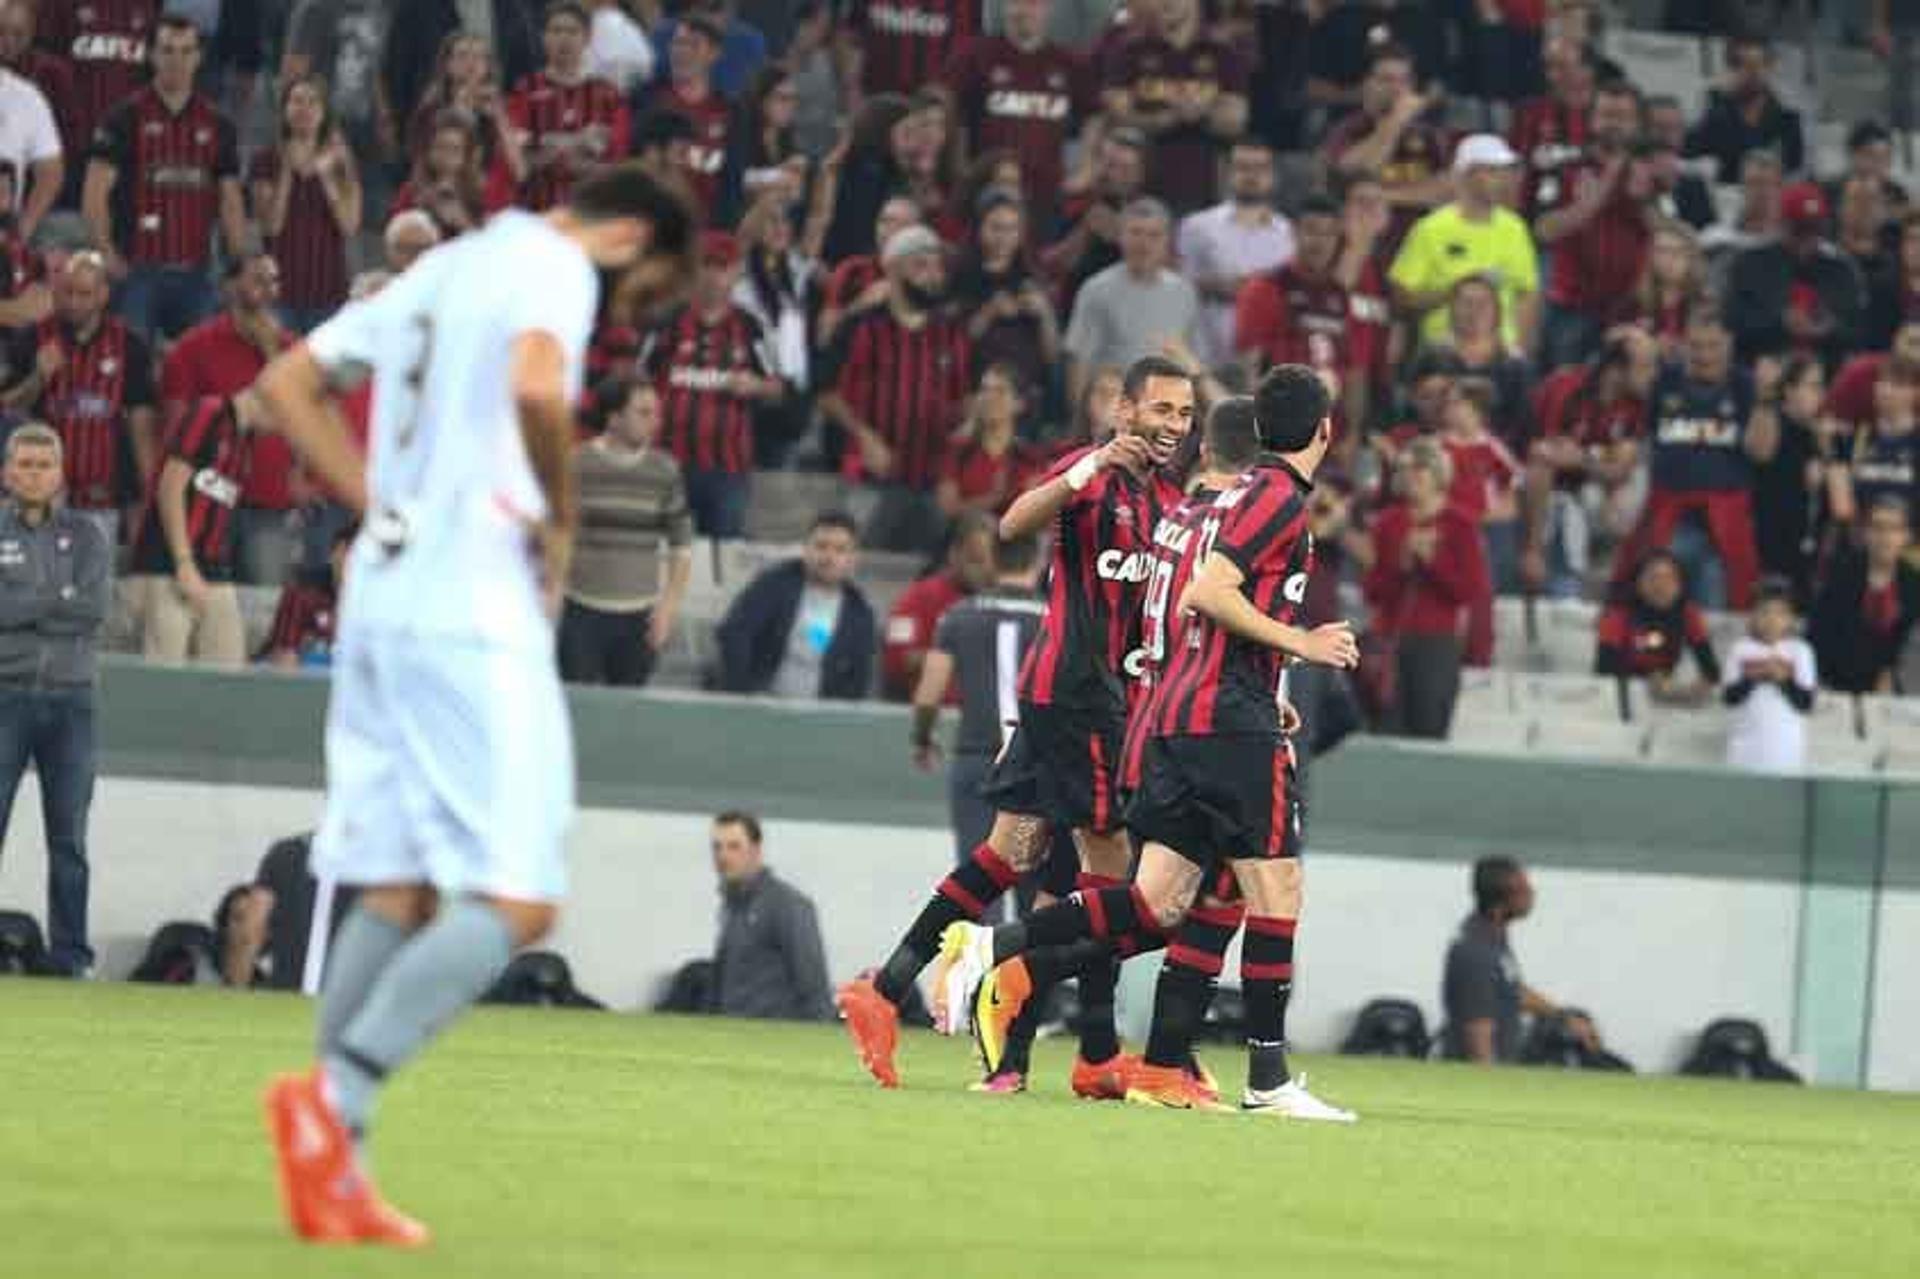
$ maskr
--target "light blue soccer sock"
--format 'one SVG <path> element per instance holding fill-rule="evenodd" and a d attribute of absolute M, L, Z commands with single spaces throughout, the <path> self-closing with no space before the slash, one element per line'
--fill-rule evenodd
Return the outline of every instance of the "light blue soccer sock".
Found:
<path fill-rule="evenodd" d="M 412 935 L 413 931 L 357 904 L 342 924 L 328 950 L 317 1021 L 316 1052 L 322 1059 L 336 1048 L 341 1034 L 360 1010 L 380 976 Z"/>
<path fill-rule="evenodd" d="M 356 1136 L 365 1133 L 376 1098 L 387 1076 L 404 1064 L 493 985 L 511 958 L 513 942 L 506 919 L 489 905 L 471 898 L 459 898 L 444 906 L 438 918 L 399 950 L 378 978 L 361 1007 L 323 1060 L 339 1116 Z"/>

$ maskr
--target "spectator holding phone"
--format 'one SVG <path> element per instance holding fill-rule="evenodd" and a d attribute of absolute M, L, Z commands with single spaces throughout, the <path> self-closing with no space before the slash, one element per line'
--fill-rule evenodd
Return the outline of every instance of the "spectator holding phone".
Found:
<path fill-rule="evenodd" d="M 1736 642 L 1728 657 L 1722 698 L 1732 710 L 1727 759 L 1731 767 L 1755 772 L 1790 773 L 1804 772 L 1807 762 L 1806 716 L 1811 710 L 1819 680 L 1813 648 L 1795 633 L 1797 622 L 1787 582 L 1770 577 L 1758 584 L 1749 624 L 1749 634 Z"/>

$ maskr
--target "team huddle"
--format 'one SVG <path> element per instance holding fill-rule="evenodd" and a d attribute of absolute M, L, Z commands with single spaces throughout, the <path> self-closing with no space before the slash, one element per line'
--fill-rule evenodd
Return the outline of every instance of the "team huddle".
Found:
<path fill-rule="evenodd" d="M 1189 475 L 1176 467 L 1194 423 L 1195 379 L 1183 365 L 1149 356 L 1127 370 L 1112 441 L 1065 458 L 1002 517 L 1002 537 L 1020 539 L 1051 526 L 1055 535 L 1042 623 L 1020 669 L 1018 723 L 985 783 L 997 816 L 985 842 L 941 882 L 880 970 L 840 988 L 837 1001 L 863 1064 L 885 1088 L 899 1085 L 894 1059 L 900 1006 L 930 964 L 936 1029 L 973 1034 L 985 1072 L 979 1091 L 1020 1092 L 1045 991 L 1070 975 L 1078 981 L 1082 1022 L 1071 1087 L 1078 1096 L 1178 1109 L 1229 1109 L 1192 1050 L 1234 935 L 1245 925 L 1241 969 L 1250 1057 L 1242 1110 L 1285 1117 L 1352 1123 L 1355 1115 L 1316 1099 L 1286 1065 L 1285 1021 L 1302 893 L 1299 857 L 1303 818 L 1291 738 L 1300 721 L 1286 696 L 1286 666 L 1295 660 L 1349 669 L 1359 661 L 1355 635 L 1344 621 L 1306 629 L 1296 624 L 1312 563 L 1308 492 L 1332 440 L 1331 396 L 1317 373 L 1289 364 L 1270 371 L 1252 399 L 1229 399 L 1213 407 Z M 1042 865 L 1055 831 L 1070 831 L 1081 862 L 1075 893 L 1016 922 L 989 929 L 978 922 L 997 899 Z M 1122 1053 L 1113 1017 L 1120 960 L 1165 948 L 1145 1052 Z"/>

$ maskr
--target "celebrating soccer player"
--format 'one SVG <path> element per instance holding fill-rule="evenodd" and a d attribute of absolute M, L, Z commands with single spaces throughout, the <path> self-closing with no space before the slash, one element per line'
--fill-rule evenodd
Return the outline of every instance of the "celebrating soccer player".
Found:
<path fill-rule="evenodd" d="M 1247 1005 L 1250 1062 L 1243 1107 L 1261 1113 L 1350 1121 L 1352 1116 L 1315 1099 L 1286 1069 L 1284 1027 L 1301 890 L 1298 860 L 1301 818 L 1292 751 L 1281 709 L 1284 665 L 1289 658 L 1345 668 L 1358 664 L 1357 644 L 1345 622 L 1304 630 L 1292 624 L 1303 600 L 1312 553 L 1307 499 L 1312 477 L 1332 442 L 1331 401 L 1323 381 L 1309 368 L 1288 364 L 1267 375 L 1256 400 L 1263 441 L 1274 452 L 1216 500 L 1188 550 L 1197 566 L 1175 605 L 1167 638 L 1166 668 L 1152 695 L 1140 784 L 1126 817 L 1144 847 L 1134 884 L 1088 892 L 997 931 L 962 924 L 945 943 L 962 951 L 957 971 L 983 973 L 974 1012 L 983 1050 L 989 1054 L 1032 991 L 1032 976 L 1022 955 L 1029 950 L 1107 937 L 1145 949 L 1184 920 L 1209 870 L 1230 863 L 1247 907 L 1242 976 Z M 1198 1103 L 1183 1067 L 1232 930 L 1185 929 L 1163 968 L 1146 1059 L 1129 1080 L 1128 1100 L 1187 1109 Z"/>
<path fill-rule="evenodd" d="M 269 366 L 258 383 L 284 430 L 333 489 L 367 511 L 346 578 L 326 736 L 329 802 L 315 844 L 315 871 L 363 889 L 331 948 L 320 1004 L 316 1068 L 276 1080 L 267 1097 L 286 1213 L 297 1235 L 314 1242 L 426 1243 L 427 1229 L 385 1204 L 360 1167 L 357 1150 L 384 1082 L 494 983 L 514 951 L 548 932 L 564 887 L 563 843 L 574 805 L 571 733 L 554 659 L 553 608 L 566 574 L 576 512 L 569 459 L 588 334 L 598 305 L 600 269 L 625 273 L 621 297 L 642 299 L 680 286 L 691 258 L 691 216 L 680 199 L 634 165 L 600 171 L 575 185 L 568 203 L 544 215 L 504 212 L 481 231 L 426 255 L 382 292 L 349 307 Z M 365 475 L 325 398 L 370 372 L 374 387 L 371 456 Z"/>
<path fill-rule="evenodd" d="M 1123 887 L 1131 850 L 1119 820 L 1117 775 L 1125 728 L 1125 674 L 1138 660 L 1139 592 L 1151 563 L 1151 535 L 1160 514 L 1180 496 L 1159 473 L 1191 428 L 1195 400 L 1193 375 L 1171 360 L 1149 356 L 1128 368 L 1117 412 L 1121 428 L 1109 443 L 1070 455 L 1012 505 L 1000 523 L 1003 538 L 1029 537 L 1051 524 L 1057 528 L 1041 631 L 1022 665 L 1019 681 L 1019 725 L 989 778 L 985 793 L 998 812 L 990 836 L 971 858 L 943 880 L 877 976 L 843 985 L 837 1000 L 862 1061 L 882 1086 L 894 1088 L 898 1006 L 921 970 L 935 957 L 947 926 L 979 915 L 1046 855 L 1050 826 L 1073 831 L 1081 852 L 1083 892 Z M 1111 1014 L 1118 965 L 1107 948 L 1090 948 L 1081 979 L 1082 1039 L 1073 1085 L 1082 1096 L 1117 1099 L 1124 1094 L 1125 1080 Z M 950 1032 L 964 1022 L 967 985 L 936 981 L 935 1014 Z"/>

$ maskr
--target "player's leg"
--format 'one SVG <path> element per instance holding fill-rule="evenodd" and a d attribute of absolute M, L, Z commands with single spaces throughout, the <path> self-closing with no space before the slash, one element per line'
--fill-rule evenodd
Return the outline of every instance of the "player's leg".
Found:
<path fill-rule="evenodd" d="M 1117 1097 L 1124 1093 L 1124 1082 L 1113 1078 L 1104 1087 L 1098 1082 L 1099 1068 L 1115 1061 L 1121 1051 L 1115 1024 L 1115 1003 L 1120 961 L 1111 947 L 1101 947 L 1088 954 L 1076 974 L 1080 1001 L 1080 1049 L 1075 1071 L 1077 1093 L 1096 1092 Z M 1124 830 L 1100 831 L 1085 829 L 1075 832 L 1082 867 L 1075 889 L 1087 895 L 1126 887 L 1133 850 Z"/>
<path fill-rule="evenodd" d="M 431 919 L 438 901 L 429 884 L 371 885 L 358 892 L 353 906 L 328 948 L 320 996 L 316 1030 L 316 1056 L 323 1059 L 337 1048 L 341 1033 L 359 1011 L 378 978 L 408 939 Z"/>
<path fill-rule="evenodd" d="M 1304 1076 L 1294 1077 L 1286 1059 L 1286 1019 L 1292 984 L 1294 940 L 1302 903 L 1302 867 L 1296 856 L 1236 860 L 1234 869 L 1248 906 L 1241 964 L 1242 987 L 1246 1008 L 1249 1059 L 1247 1085 L 1242 1104 L 1247 1111 L 1297 1119 L 1349 1123 L 1357 1118 L 1352 1112 L 1329 1105 L 1306 1090 Z"/>
<path fill-rule="evenodd" d="M 1228 949 L 1244 914 L 1240 902 L 1223 902 L 1212 895 L 1192 908 L 1171 937 L 1157 983 L 1151 1026 L 1141 1064 L 1130 1083 L 1129 1099 L 1155 1105 L 1177 1105 L 1187 1109 L 1204 1101 L 1209 1107 L 1218 1102 L 1217 1087 L 1199 1088 L 1193 1046 L 1213 997 Z"/>

